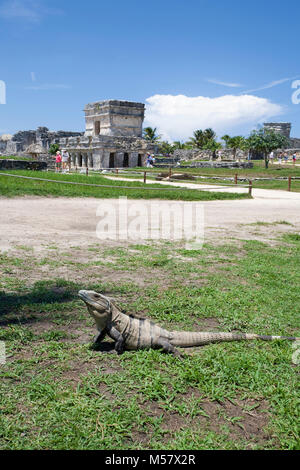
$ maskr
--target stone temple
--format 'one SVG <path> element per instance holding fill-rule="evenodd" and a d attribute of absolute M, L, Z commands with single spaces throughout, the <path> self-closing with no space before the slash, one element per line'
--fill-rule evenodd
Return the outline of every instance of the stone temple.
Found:
<path fill-rule="evenodd" d="M 125 101 L 111 100 L 106 100 L 93 103 L 87 104 L 84 110 L 86 123 L 86 130 L 83 136 L 62 138 L 59 142 L 61 148 L 67 150 L 71 158 L 71 168 L 88 168 L 96 170 L 108 168 L 115 168 L 144 166 L 147 153 L 156 153 L 158 147 L 142 137 L 142 132 L 145 109 L 145 105 L 141 103 Z"/>

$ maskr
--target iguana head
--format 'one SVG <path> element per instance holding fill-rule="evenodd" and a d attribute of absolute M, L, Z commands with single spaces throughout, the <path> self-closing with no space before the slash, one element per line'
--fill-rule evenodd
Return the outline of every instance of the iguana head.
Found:
<path fill-rule="evenodd" d="M 111 304 L 109 298 L 96 292 L 92 291 L 81 290 L 78 294 L 80 299 L 84 301 L 87 306 L 88 310 L 91 315 L 95 320 L 98 326 L 102 328 L 103 326 L 103 321 L 107 322 L 106 321 L 107 316 L 111 311 Z"/>

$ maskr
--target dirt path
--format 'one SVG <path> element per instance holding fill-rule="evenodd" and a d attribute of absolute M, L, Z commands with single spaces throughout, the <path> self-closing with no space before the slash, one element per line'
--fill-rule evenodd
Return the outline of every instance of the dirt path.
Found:
<path fill-rule="evenodd" d="M 101 241 L 96 236 L 96 228 L 101 218 L 96 215 L 97 208 L 106 209 L 109 213 L 107 219 L 108 224 L 115 223 L 115 210 L 119 200 L 88 198 L 48 198 L 27 196 L 20 198 L 0 198 L 0 249 L 5 251 L 17 245 L 34 246 L 36 250 L 43 250 L 43 246 L 55 245 L 60 247 L 85 246 L 95 243 L 120 244 L 116 241 Z M 205 226 L 205 240 L 212 242 L 223 242 L 232 238 L 237 239 L 258 239 L 264 241 L 268 241 L 278 237 L 278 233 L 289 231 L 300 232 L 300 193 L 290 193 L 282 191 L 262 190 L 256 189 L 255 199 L 211 201 L 200 202 L 204 208 Z M 169 203 L 165 201 L 143 200 L 145 214 L 149 205 L 155 203 L 160 205 Z M 293 225 L 279 224 L 262 226 L 250 225 L 259 222 L 271 223 L 284 221 Z M 182 204 L 182 202 L 172 201 L 172 204 Z M 193 202 L 185 202 L 185 204 L 200 204 Z"/>

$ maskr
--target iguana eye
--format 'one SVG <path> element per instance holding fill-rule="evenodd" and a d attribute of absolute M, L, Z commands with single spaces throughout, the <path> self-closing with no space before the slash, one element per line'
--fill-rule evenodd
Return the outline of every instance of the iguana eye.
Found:
<path fill-rule="evenodd" d="M 100 295 L 98 294 L 94 294 L 94 296 L 96 299 L 100 298 Z"/>

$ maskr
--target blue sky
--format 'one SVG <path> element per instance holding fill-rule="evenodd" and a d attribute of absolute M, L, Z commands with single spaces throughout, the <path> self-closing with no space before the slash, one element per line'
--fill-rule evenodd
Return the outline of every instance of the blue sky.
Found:
<path fill-rule="evenodd" d="M 151 0 L 145 3 L 138 0 L 112 1 L 92 0 L 85 2 L 73 0 L 0 0 L 0 41 L 1 47 L 0 78 L 6 85 L 6 104 L 0 104 L 0 133 L 11 133 L 44 125 L 53 130 L 84 130 L 84 116 L 82 111 L 86 103 L 111 98 L 145 102 L 147 106 L 146 123 L 158 127 L 163 136 L 170 139 L 186 139 L 194 129 L 212 126 L 220 133 L 246 134 L 261 121 L 292 121 L 293 135 L 300 137 L 299 105 L 292 103 L 292 83 L 300 79 L 299 48 L 299 21 L 300 5 L 298 0 L 250 0 L 242 2 L 237 0 Z"/>

